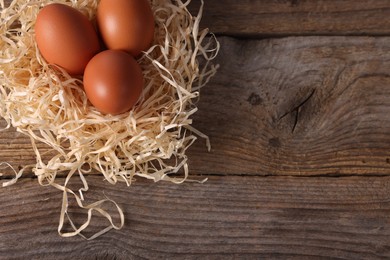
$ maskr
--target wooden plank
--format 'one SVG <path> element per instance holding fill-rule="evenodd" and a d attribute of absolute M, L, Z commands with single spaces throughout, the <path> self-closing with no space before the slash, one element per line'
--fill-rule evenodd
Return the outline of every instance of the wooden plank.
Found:
<path fill-rule="evenodd" d="M 261 37 L 295 35 L 390 35 L 390 22 L 388 18 L 390 15 L 390 2 L 386 0 L 375 0 L 368 3 L 364 0 L 274 0 L 256 0 L 258 1 L 244 0 L 239 1 L 233 0 L 224 0 L 223 2 L 216 0 L 205 0 L 203 19 L 201 23 L 202 28 L 206 27 L 216 34 L 257 37 Z M 200 0 L 192 0 L 189 9 L 195 16 L 198 12 L 200 4 Z M 5 0 L 6 6 L 13 0 Z"/>
<path fill-rule="evenodd" d="M 111 186 L 95 176 L 87 176 L 92 189 L 85 194 L 90 201 L 102 199 L 105 195 L 119 203 L 125 212 L 126 223 L 124 228 L 118 231 L 114 230 L 92 241 L 86 241 L 79 237 L 65 239 L 58 236 L 56 231 L 62 193 L 51 187 L 39 187 L 35 181 L 25 179 L 14 185 L 0 190 L 0 259 L 68 259 L 72 258 L 105 259 L 131 259 L 135 258 L 190 259 L 208 258 L 219 259 L 247 258 L 312 259 L 327 258 L 350 259 L 384 259 L 390 257 L 390 205 L 389 200 L 390 177 L 342 178 L 242 177 L 216 177 L 203 184 L 187 183 L 180 185 L 139 181 L 129 188 L 122 185 Z M 89 230 L 91 234 L 106 223 L 98 218 Z M 85 219 L 85 212 L 76 209 L 72 214 L 81 220 Z"/>
<path fill-rule="evenodd" d="M 260 40 L 240 40 L 227 37 L 220 37 L 221 51 L 217 62 L 221 64 L 218 73 L 207 86 L 202 89 L 198 112 L 194 118 L 194 127 L 211 137 L 212 153 L 207 152 L 204 140 L 198 140 L 189 152 L 191 173 L 196 175 L 206 173 L 210 174 L 291 175 L 390 175 L 390 38 L 386 37 L 373 38 L 365 37 L 292 37 L 280 39 Z M 35 161 L 29 140 L 13 131 L 5 131 L 0 134 L 0 161 L 9 161 L 16 167 Z M 11 170 L 3 170 L 9 175 Z"/>
<path fill-rule="evenodd" d="M 204 28 L 207 27 L 213 32 L 217 34 L 251 37 L 262 37 L 296 35 L 389 35 L 390 31 L 390 22 L 388 18 L 390 15 L 390 2 L 386 0 L 377 0 L 368 2 L 364 0 L 275 0 L 259 0 L 255 1 L 247 0 L 238 1 L 234 0 L 226 0 L 222 2 L 217 0 L 206 0 L 203 19 L 200 25 Z M 200 0 L 193 0 L 190 6 L 191 13 L 196 14 L 200 5 Z"/>
<path fill-rule="evenodd" d="M 390 171 L 390 73 L 390 38 L 340 37 L 295 37 L 255 41 L 241 40 L 220 37 L 221 51 L 217 61 L 221 66 L 216 76 L 209 85 L 202 89 L 199 111 L 194 118 L 195 126 L 203 132 L 209 135 L 213 149 L 207 156 L 203 147 L 197 144 L 191 152 L 192 167 L 198 172 L 222 174 L 307 175 L 336 175 L 371 174 L 388 175 Z"/>

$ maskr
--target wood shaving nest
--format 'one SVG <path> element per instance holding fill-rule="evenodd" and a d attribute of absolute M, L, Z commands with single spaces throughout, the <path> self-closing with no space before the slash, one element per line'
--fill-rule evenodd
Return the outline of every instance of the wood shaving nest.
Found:
<path fill-rule="evenodd" d="M 8 7 L 0 0 L 1 9 L 0 38 L 0 115 L 7 123 L 7 128 L 14 127 L 20 132 L 30 137 L 32 146 L 36 156 L 36 164 L 26 166 L 15 173 L 15 178 L 3 183 L 3 186 L 11 185 L 20 177 L 26 169 L 32 169 L 41 185 L 51 185 L 63 191 L 63 200 L 58 231 L 60 235 L 65 237 L 79 235 L 89 224 L 94 210 L 109 220 L 110 225 L 89 238 L 91 239 L 113 228 L 120 229 L 124 223 L 123 212 L 115 202 L 107 198 L 88 205 L 84 203 L 83 193 L 89 188 L 84 174 L 100 173 L 111 185 L 120 181 L 130 185 L 136 175 L 156 181 L 165 180 L 180 184 L 188 178 L 188 172 L 186 150 L 199 136 L 205 138 L 210 149 L 208 137 L 193 128 L 191 116 L 197 111 L 196 102 L 199 97 L 199 90 L 216 72 L 218 66 L 211 63 L 219 51 L 219 44 L 215 37 L 206 30 L 199 30 L 199 24 L 202 15 L 203 3 L 196 18 L 188 12 L 187 7 L 190 1 L 151 0 L 151 4 L 155 17 L 156 27 L 153 46 L 142 55 L 138 60 L 144 74 L 145 86 L 139 101 L 131 111 L 117 116 L 100 114 L 88 101 L 80 78 L 73 78 L 60 68 L 46 63 L 40 54 L 34 39 L 34 29 L 35 19 L 41 7 L 54 2 L 62 3 L 75 7 L 93 20 L 99 0 L 80 0 L 34 1 L 14 0 Z M 68 215 L 68 194 L 75 198 L 79 207 L 87 210 L 87 221 L 77 228 Z M 114 224 L 110 214 L 105 210 L 103 204 L 108 202 L 114 204 L 119 212 L 120 224 Z M 77 193 L 68 187 L 70 179 L 77 176 L 84 185 Z M 48 159 L 38 147 L 38 141 L 47 144 L 54 152 L 52 158 Z M 57 183 L 56 178 L 59 174 L 66 175 L 65 182 L 61 184 Z M 62 232 L 65 222 L 73 228 L 71 232 Z"/>

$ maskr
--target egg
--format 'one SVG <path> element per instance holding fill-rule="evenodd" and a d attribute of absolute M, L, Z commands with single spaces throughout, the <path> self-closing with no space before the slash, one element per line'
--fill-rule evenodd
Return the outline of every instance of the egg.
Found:
<path fill-rule="evenodd" d="M 83 80 L 86 94 L 89 100 L 96 109 L 105 114 L 110 114 L 115 115 L 123 113 L 131 109 L 135 104 L 139 98 L 143 89 L 144 81 L 142 70 L 137 62 L 132 56 L 125 52 L 117 50 L 106 50 L 93 57 L 86 67 Z"/>
<path fill-rule="evenodd" d="M 100 49 L 100 45 L 98 35 L 93 26 L 86 16 L 76 9 L 66 5 L 57 3 L 47 5 L 41 9 L 37 16 L 35 27 L 35 37 L 38 48 L 42 56 L 48 63 L 58 65 L 72 75 L 79 75 L 83 73 L 86 66 L 89 61 Z"/>
<path fill-rule="evenodd" d="M 100 34 L 104 42 L 108 49 L 119 50 L 125 51 L 136 57 L 140 55 L 142 51 L 146 50 L 151 46 L 154 34 L 154 18 L 150 3 L 146 0 L 101 0 L 98 6 L 97 13 L 97 23 Z"/>

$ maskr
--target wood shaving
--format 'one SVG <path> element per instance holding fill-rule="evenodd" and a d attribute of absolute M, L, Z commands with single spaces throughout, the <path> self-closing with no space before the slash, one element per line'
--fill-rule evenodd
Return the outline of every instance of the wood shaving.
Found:
<path fill-rule="evenodd" d="M 155 0 L 151 1 L 156 27 L 153 46 L 138 59 L 144 74 L 145 86 L 139 101 L 131 111 L 117 116 L 100 114 L 88 101 L 80 78 L 73 78 L 60 68 L 45 62 L 38 50 L 34 37 L 34 27 L 36 16 L 42 7 L 53 2 L 66 4 L 76 8 L 93 20 L 99 0 L 87 0 L 33 1 L 13 0 L 8 8 L 0 1 L 1 9 L 0 36 L 0 115 L 7 123 L 7 128 L 14 127 L 20 132 L 30 137 L 32 146 L 36 156 L 36 164 L 32 166 L 28 165 L 15 173 L 15 178 L 3 183 L 3 187 L 15 183 L 25 170 L 31 167 L 41 185 L 51 185 L 63 191 L 63 200 L 58 233 L 65 237 L 79 235 L 89 224 L 94 210 L 110 221 L 109 226 L 90 238 L 94 238 L 113 228 L 120 229 L 124 223 L 123 212 L 117 204 L 109 198 L 84 206 L 83 192 L 89 190 L 85 174 L 102 174 L 105 180 L 111 184 L 124 181 L 129 186 L 137 176 L 157 181 L 164 180 L 180 183 L 186 180 L 189 172 L 187 162 L 186 150 L 199 136 L 205 138 L 210 149 L 208 137 L 193 128 L 191 116 L 198 110 L 195 103 L 199 96 L 199 90 L 216 72 L 217 66 L 211 63 L 219 51 L 219 44 L 215 37 L 205 29 L 200 31 L 199 24 L 202 15 L 203 3 L 197 16 L 193 17 L 186 8 L 190 2 L 163 0 Z M 73 195 L 79 206 L 87 210 L 88 220 L 78 228 L 69 220 L 74 232 L 62 232 L 63 226 L 68 215 L 68 195 Z M 120 224 L 114 224 L 110 215 L 102 208 L 104 202 L 111 202 L 116 206 L 120 217 Z M 68 188 L 69 180 L 77 175 L 83 183 L 83 188 L 77 193 Z M 53 149 L 54 155 L 49 160 L 38 147 L 37 142 L 43 142 Z M 66 176 L 65 183 L 59 184 L 55 180 L 58 175 Z"/>

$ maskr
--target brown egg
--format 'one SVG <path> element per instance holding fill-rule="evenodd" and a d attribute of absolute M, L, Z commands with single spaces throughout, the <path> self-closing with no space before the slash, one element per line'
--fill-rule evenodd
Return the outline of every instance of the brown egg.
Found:
<path fill-rule="evenodd" d="M 94 56 L 85 69 L 84 78 L 84 88 L 88 98 L 93 105 L 102 113 L 116 115 L 130 110 L 138 100 L 142 91 L 144 81 L 142 71 L 140 67 L 134 58 L 126 52 L 115 50 L 106 50 Z"/>
<path fill-rule="evenodd" d="M 119 50 L 123 50 L 129 53 L 135 57 L 139 56 L 141 52 L 146 50 L 151 46 L 154 33 L 154 19 L 150 4 L 147 0 L 101 0 L 98 6 L 97 13 L 97 22 L 100 33 L 105 44 L 110 49 Z"/>
<path fill-rule="evenodd" d="M 69 73 L 73 75 L 82 74 L 89 60 L 100 50 L 100 46 L 98 36 L 91 23 L 86 16 L 79 11 L 69 6 L 61 4 L 50 4 L 41 9 L 37 17 L 35 27 L 35 38 L 39 49 L 43 57 L 48 63 L 55 64 L 63 68 Z"/>

